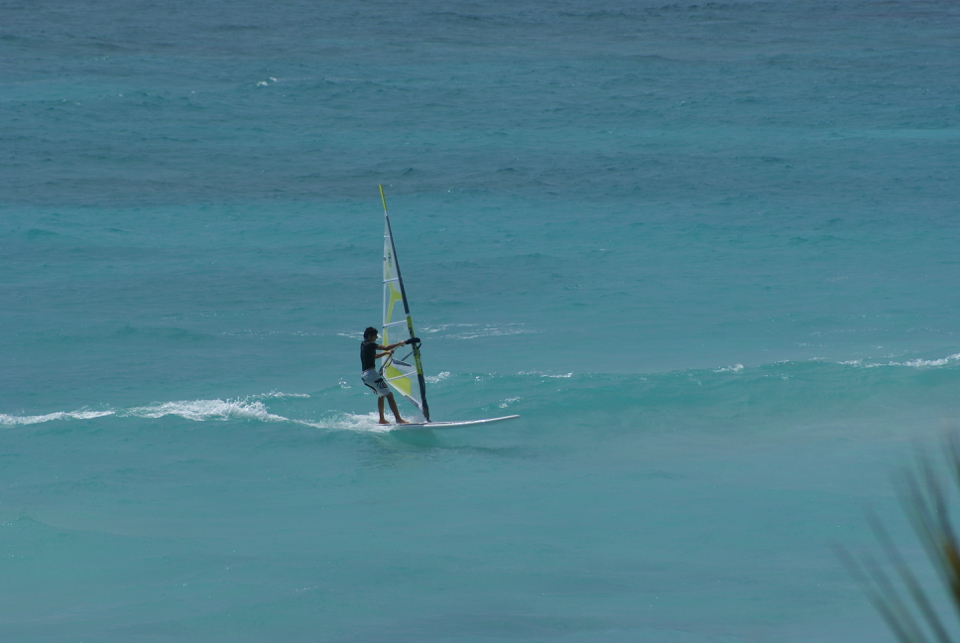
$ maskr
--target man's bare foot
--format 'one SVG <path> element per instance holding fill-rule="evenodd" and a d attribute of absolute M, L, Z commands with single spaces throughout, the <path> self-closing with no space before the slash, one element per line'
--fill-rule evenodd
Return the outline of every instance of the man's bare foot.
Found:
<path fill-rule="evenodd" d="M 405 420 L 401 419 L 397 419 L 397 424 L 409 424 L 409 422 Z"/>
<path fill-rule="evenodd" d="M 385 419 L 380 419 L 379 422 L 380 425 L 386 425 L 391 424 Z"/>

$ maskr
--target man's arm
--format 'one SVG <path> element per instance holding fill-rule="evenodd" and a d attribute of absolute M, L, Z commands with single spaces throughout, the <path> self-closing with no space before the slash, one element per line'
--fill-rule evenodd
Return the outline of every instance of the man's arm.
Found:
<path fill-rule="evenodd" d="M 377 359 L 390 355 L 394 349 L 407 343 L 406 341 L 407 340 L 388 345 L 377 345 L 376 348 L 386 352 L 378 354 L 374 357 Z"/>

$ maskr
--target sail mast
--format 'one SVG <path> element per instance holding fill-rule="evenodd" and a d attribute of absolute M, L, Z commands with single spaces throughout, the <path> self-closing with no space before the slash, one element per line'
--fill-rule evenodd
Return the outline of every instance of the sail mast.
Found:
<path fill-rule="evenodd" d="M 416 337 L 398 262 L 382 185 L 379 188 L 384 210 L 385 229 L 384 234 L 383 281 L 384 297 L 382 342 L 386 345 L 407 339 Z M 429 410 L 426 398 L 425 381 L 421 361 L 419 344 L 413 342 L 411 353 L 398 359 L 391 357 L 386 360 L 382 370 L 386 381 L 403 396 L 420 409 L 426 420 L 430 421 Z M 401 301 L 403 305 L 403 314 L 395 310 L 396 306 Z M 407 361 L 412 355 L 413 365 Z"/>

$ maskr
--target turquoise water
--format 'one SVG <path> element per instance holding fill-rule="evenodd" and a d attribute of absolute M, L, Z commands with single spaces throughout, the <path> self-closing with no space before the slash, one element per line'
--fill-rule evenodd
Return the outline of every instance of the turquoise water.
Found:
<path fill-rule="evenodd" d="M 872 505 L 921 571 L 922 555 L 901 515 L 889 473 L 910 460 L 914 446 L 958 425 L 960 384 L 958 176 L 960 164 L 960 9 L 951 2 L 770 2 L 693 5 L 569 0 L 546 3 L 0 2 L 0 483 L 0 639 L 28 641 L 892 641 L 830 547 L 875 548 L 862 508 Z M 358 345 L 362 328 L 379 323 L 382 219 L 377 183 L 383 183 L 424 362 L 433 419 L 458 420 L 518 413 L 518 421 L 468 429 L 407 434 L 377 427 L 374 398 L 359 382 Z"/>

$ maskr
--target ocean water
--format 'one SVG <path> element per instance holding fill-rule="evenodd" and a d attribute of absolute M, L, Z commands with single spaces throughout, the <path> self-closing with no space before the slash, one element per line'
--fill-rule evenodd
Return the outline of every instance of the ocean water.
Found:
<path fill-rule="evenodd" d="M 917 443 L 932 451 L 960 417 L 960 175 L 960 5 L 946 0 L 666 3 L 662 0 L 437 2 L 1 0 L 0 28 L 0 640 L 18 641 L 779 642 L 894 640 L 831 550 L 876 551 L 863 507 L 882 519 L 926 584 L 937 585 L 901 512 L 890 474 L 911 461 Z M 436 420 L 517 414 L 517 421 L 459 430 L 399 434 L 376 425 L 376 401 L 359 381 L 359 333 L 379 321 L 382 217 L 377 183 L 384 185 Z"/>

